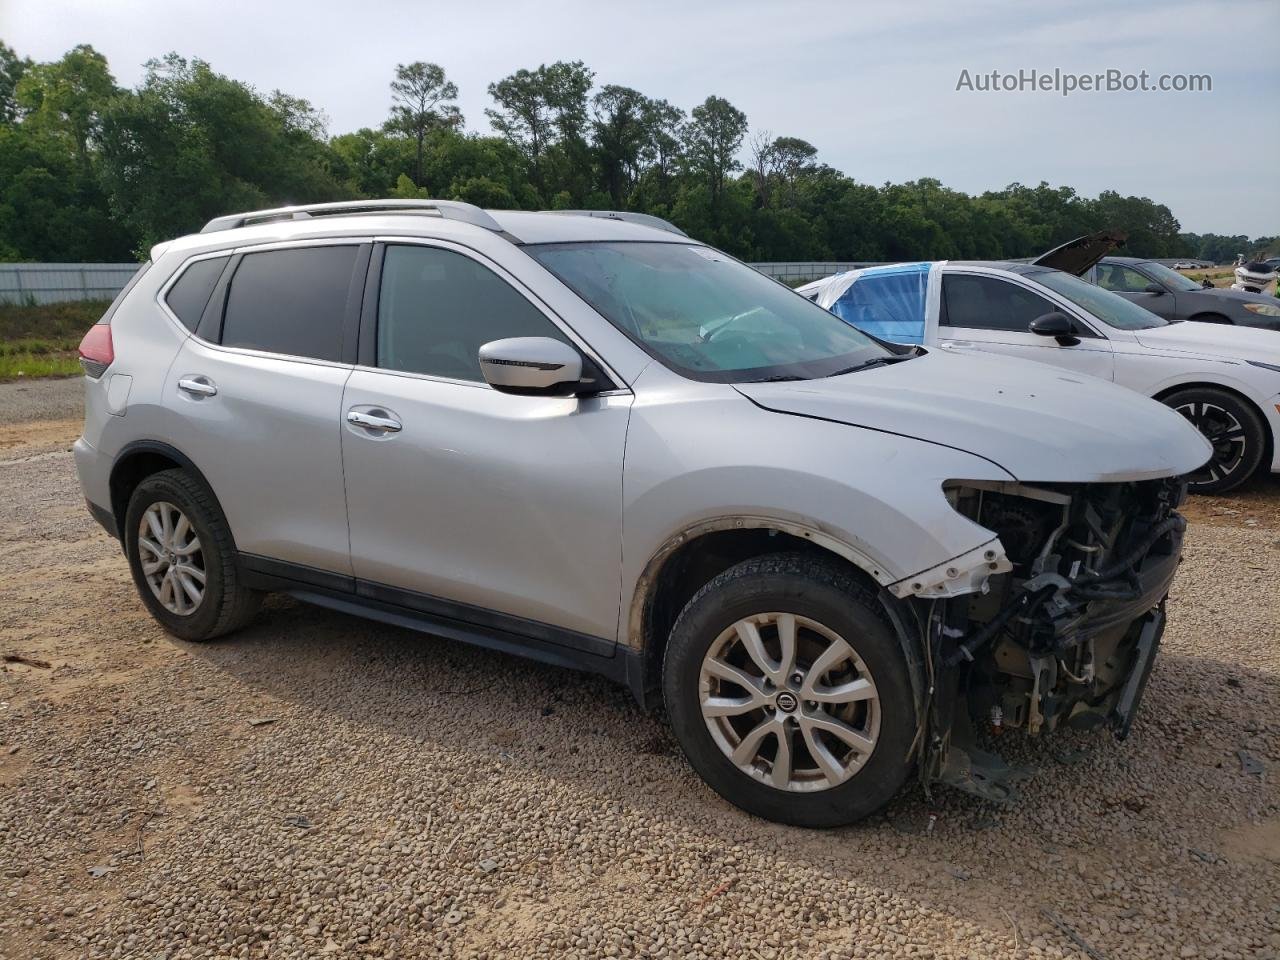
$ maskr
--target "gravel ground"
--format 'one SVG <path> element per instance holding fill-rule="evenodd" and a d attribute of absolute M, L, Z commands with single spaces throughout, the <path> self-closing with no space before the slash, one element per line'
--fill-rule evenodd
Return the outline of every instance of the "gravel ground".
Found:
<path fill-rule="evenodd" d="M 17 653 L 51 665 L 0 664 L 0 957 L 604 957 L 1269 958 L 1280 957 L 1280 690 L 1280 484 L 1262 488 L 1243 509 L 1198 503 L 1162 654 L 1131 740 L 1072 733 L 1003 749 L 1039 769 L 1017 806 L 1006 811 L 948 791 L 930 801 L 913 789 L 871 823 L 819 834 L 759 822 L 724 804 L 693 776 L 663 725 L 605 682 L 274 598 L 242 634 L 206 646 L 175 642 L 142 612 L 118 548 L 85 514 L 66 449 L 76 430 L 56 419 L 0 450 L 0 654 Z"/>

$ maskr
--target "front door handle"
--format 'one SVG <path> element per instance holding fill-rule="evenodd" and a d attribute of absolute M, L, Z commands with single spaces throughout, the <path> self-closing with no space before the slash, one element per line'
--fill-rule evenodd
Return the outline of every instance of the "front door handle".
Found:
<path fill-rule="evenodd" d="M 384 432 L 398 432 L 403 428 L 400 421 L 389 416 L 384 416 L 352 409 L 347 414 L 347 422 L 375 431 Z"/>
<path fill-rule="evenodd" d="M 196 397 L 211 397 L 217 394 L 216 385 L 207 377 L 197 375 L 179 379 L 177 388 Z"/>

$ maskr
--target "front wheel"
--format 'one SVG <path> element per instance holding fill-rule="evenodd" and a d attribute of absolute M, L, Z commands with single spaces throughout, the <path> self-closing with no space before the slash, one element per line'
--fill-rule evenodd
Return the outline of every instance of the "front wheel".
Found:
<path fill-rule="evenodd" d="M 1206 464 L 1188 476 L 1188 490 L 1193 493 L 1216 494 L 1232 490 L 1248 480 L 1259 467 L 1266 448 L 1264 422 L 1256 410 L 1245 401 L 1231 393 L 1213 388 L 1191 388 L 1176 392 L 1164 398 L 1164 403 L 1179 412 L 1209 440 L 1213 447 L 1212 456 Z"/>
<path fill-rule="evenodd" d="M 882 808 L 900 789 L 912 768 L 908 758 L 915 733 L 913 694 L 903 653 L 873 591 L 834 564 L 802 554 L 782 554 L 745 561 L 717 576 L 688 602 L 673 629 L 663 663 L 664 698 L 672 727 L 692 767 L 726 800 L 759 817 L 802 827 L 832 827 L 854 822 Z"/>

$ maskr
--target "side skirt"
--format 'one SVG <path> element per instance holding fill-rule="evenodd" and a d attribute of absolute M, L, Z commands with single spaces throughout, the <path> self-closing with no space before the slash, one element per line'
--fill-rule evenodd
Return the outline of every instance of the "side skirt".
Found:
<path fill-rule="evenodd" d="M 333 610 L 570 669 L 602 675 L 627 687 L 640 705 L 645 706 L 643 659 L 638 653 L 614 641 L 562 629 L 555 626 L 407 590 L 242 552 L 239 558 L 247 585 L 254 589 L 287 593 L 297 599 Z"/>

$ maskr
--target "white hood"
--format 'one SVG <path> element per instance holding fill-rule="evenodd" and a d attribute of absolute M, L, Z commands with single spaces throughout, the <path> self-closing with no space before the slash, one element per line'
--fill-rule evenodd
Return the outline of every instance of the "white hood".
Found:
<path fill-rule="evenodd" d="M 840 376 L 815 380 L 737 385 L 738 390 L 761 407 L 782 413 L 806 416 L 902 435 L 959 449 L 992 461 L 1018 480 L 1028 482 L 1115 482 L 1183 475 L 1200 467 L 1213 453 L 1209 443 L 1185 419 L 1164 405 L 1107 382 L 1033 362 L 984 357 L 954 356 L 935 351 L 914 359 Z"/>
<path fill-rule="evenodd" d="M 1228 359 L 1242 362 L 1251 359 L 1280 366 L 1280 332 L 1268 329 L 1191 321 L 1132 331 L 1135 338 L 1145 347 L 1217 359 Z"/>

